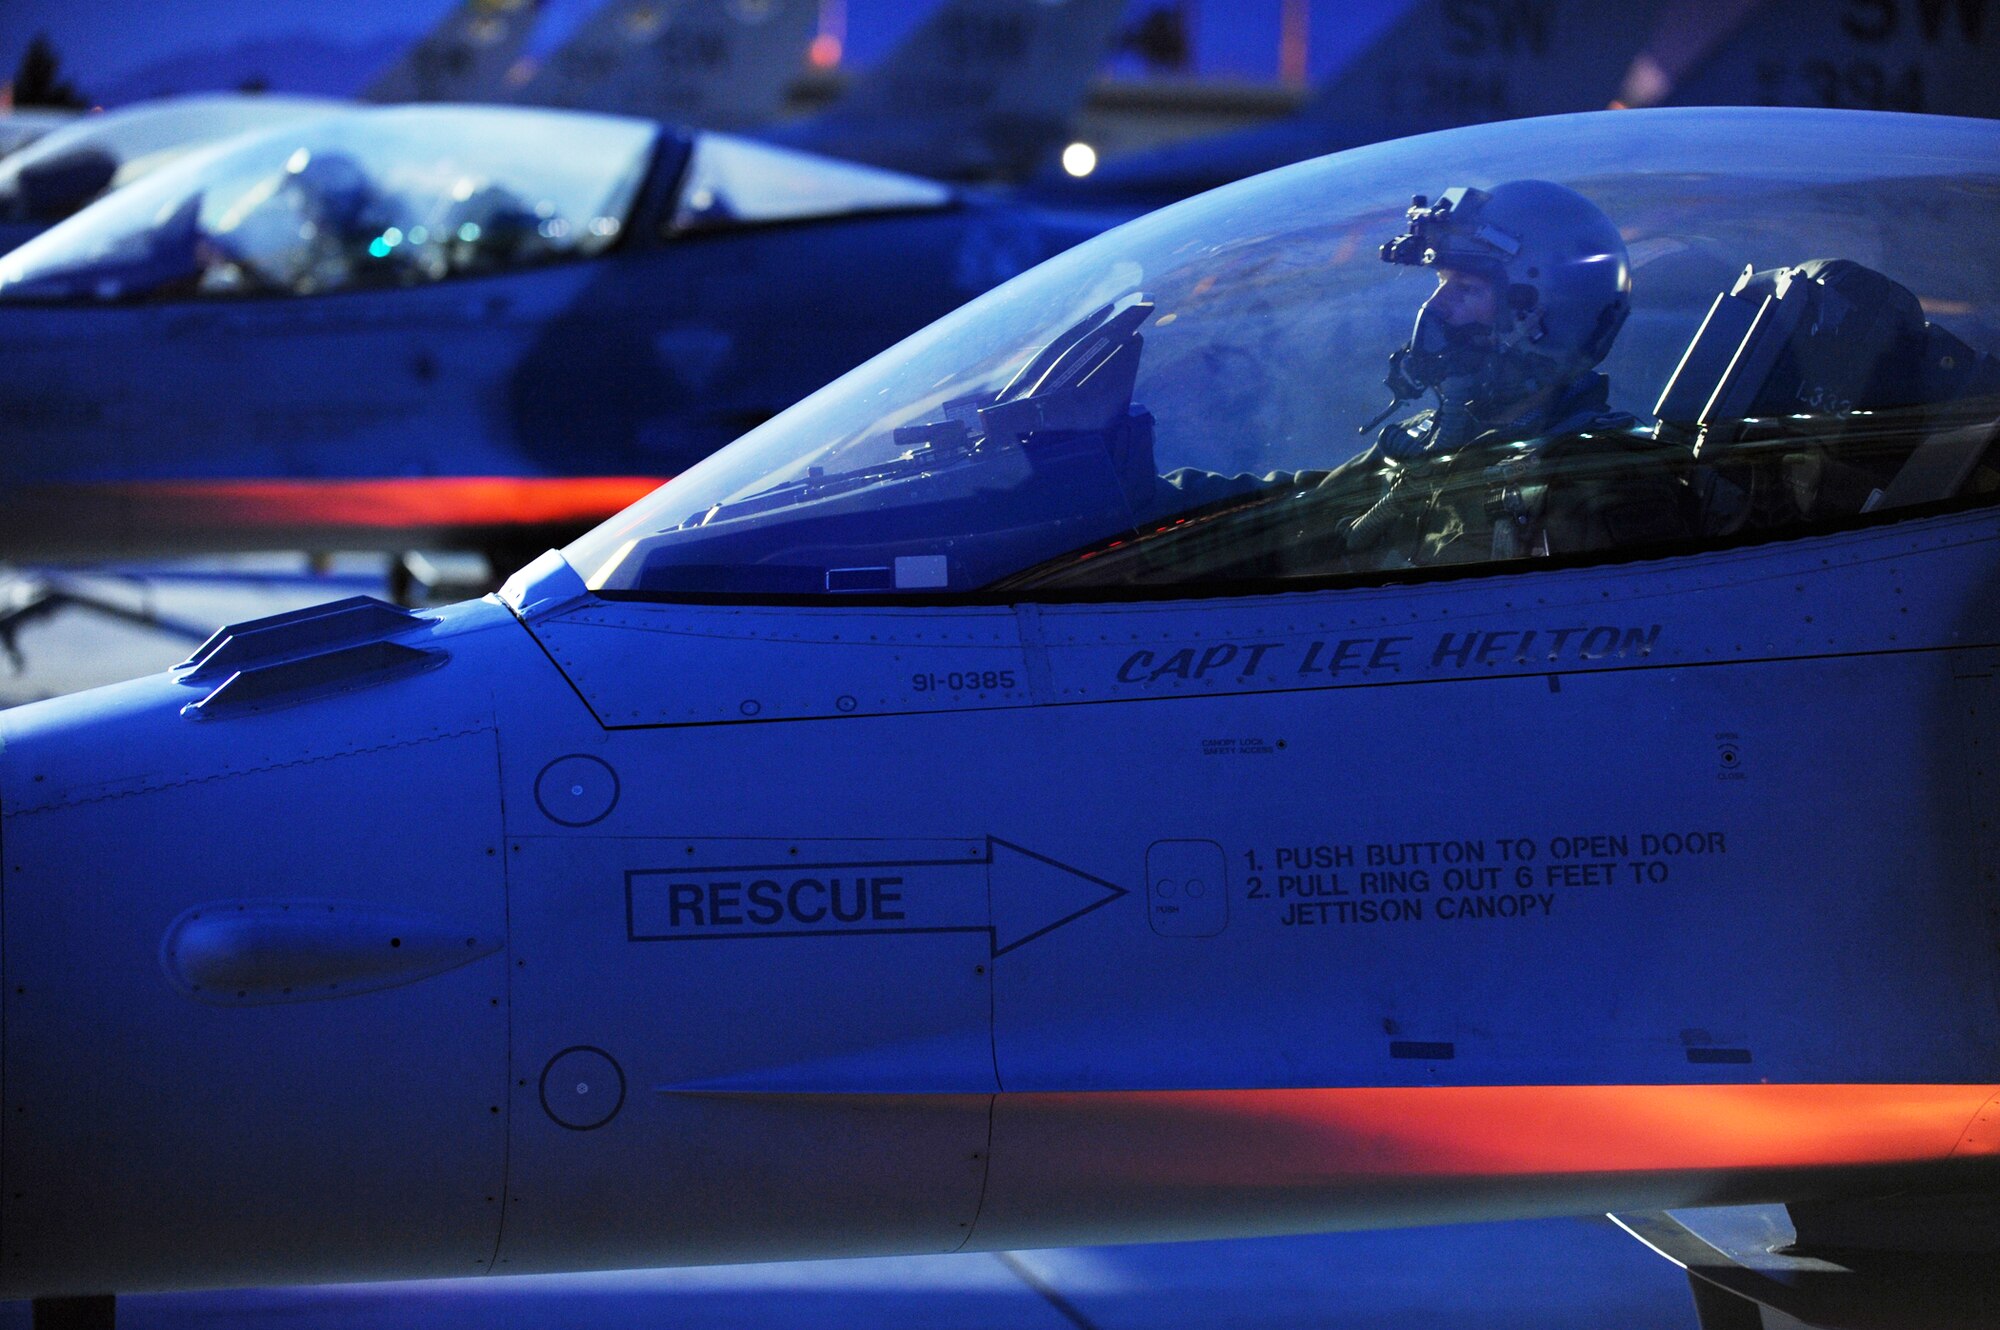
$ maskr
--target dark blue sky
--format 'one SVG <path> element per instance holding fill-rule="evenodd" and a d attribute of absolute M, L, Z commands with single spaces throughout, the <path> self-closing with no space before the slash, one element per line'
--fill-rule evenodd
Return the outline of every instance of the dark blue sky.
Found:
<path fill-rule="evenodd" d="M 377 53 L 421 32 L 457 4 L 457 0 L 279 0 L 251 5 L 235 0 L 5 0 L 0 5 L 0 79 L 13 71 L 30 37 L 46 31 L 63 60 L 64 71 L 88 96 L 131 95 L 132 75 L 169 60 L 178 71 L 201 67 L 175 58 L 254 42 L 274 89 L 335 93 L 354 90 L 334 85 L 353 77 L 337 62 L 316 71 L 311 53 L 341 46 Z M 1275 80 L 1281 0 L 1199 0 L 1194 37 L 1198 74 Z M 1344 62 L 1409 0 L 1310 0 L 1309 69 L 1315 78 Z M 848 63 L 869 64 L 934 7 L 935 0 L 847 0 Z M 586 16 L 601 0 L 551 0 L 530 50 L 550 48 Z M 1128 0 L 1134 16 L 1157 6 L 1162 0 Z"/>

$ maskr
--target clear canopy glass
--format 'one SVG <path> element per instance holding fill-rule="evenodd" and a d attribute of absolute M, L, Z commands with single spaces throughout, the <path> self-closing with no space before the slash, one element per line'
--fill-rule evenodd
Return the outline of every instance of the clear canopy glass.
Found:
<path fill-rule="evenodd" d="M 0 115 L 0 159 L 21 150 L 31 143 L 75 119 L 78 113 L 65 110 L 15 109 Z"/>
<path fill-rule="evenodd" d="M 647 170 L 660 129 L 648 122 L 567 112 L 491 107 L 439 106 L 352 110 L 229 141 L 195 154 L 100 202 L 0 259 L 0 299 L 83 301 L 317 293 L 411 285 L 598 253 L 620 235 Z"/>
<path fill-rule="evenodd" d="M 101 156 L 108 188 L 122 188 L 191 151 L 239 134 L 323 116 L 340 109 L 343 103 L 327 99 L 258 94 L 205 94 L 163 99 L 70 120 L 0 162 L 0 216 L 16 209 L 33 214 L 20 183 L 24 172 L 30 176 L 86 154 Z"/>
<path fill-rule="evenodd" d="M 1772 109 L 1625 112 L 1490 125 L 1367 147 L 1262 176 L 1161 211 L 1094 239 L 969 304 L 745 436 L 565 550 L 593 588 L 613 594 L 731 596 L 958 593 L 1039 588 L 1296 584 L 1301 580 L 1418 566 L 1434 556 L 1439 505 L 1495 530 L 1461 542 L 1453 562 L 1601 553 L 1620 544 L 1673 544 L 1864 518 L 2000 488 L 1987 462 L 2000 345 L 2000 124 L 1891 115 Z M 1633 312 L 1603 365 L 1612 407 L 1638 419 L 1545 451 L 1535 441 L 1489 437 L 1450 456 L 1383 457 L 1368 426 L 1391 396 L 1383 385 L 1388 358 L 1408 337 L 1435 276 L 1419 267 L 1381 262 L 1378 247 L 1404 231 L 1412 195 L 1545 178 L 1570 186 L 1614 220 L 1631 254 Z M 1815 259 L 1840 259 L 1872 271 L 1844 283 L 1786 279 L 1802 300 L 1785 307 L 1793 341 L 1762 344 L 1769 366 L 1721 393 L 1746 320 L 1779 288 L 1772 274 Z M 1358 520 L 1406 479 L 1434 544 L 1409 548 L 1355 538 Z M 1818 401 L 1778 399 L 1799 384 L 1801 357 L 1836 333 L 1840 380 L 1819 385 Z M 1502 541 L 1499 516 L 1524 501 L 1544 524 L 1537 540 Z M 1841 301 L 1881 304 L 1854 322 L 1794 317 Z M 1922 384 L 1892 384 L 1884 366 L 1933 354 Z M 1681 365 L 1722 297 L 1727 317 L 1678 380 Z M 1668 422 L 1655 426 L 1654 408 L 1675 385 Z"/>
<path fill-rule="evenodd" d="M 669 228 L 682 232 L 882 211 L 939 208 L 951 201 L 951 190 L 932 181 L 781 148 L 725 134 L 697 134 Z"/>

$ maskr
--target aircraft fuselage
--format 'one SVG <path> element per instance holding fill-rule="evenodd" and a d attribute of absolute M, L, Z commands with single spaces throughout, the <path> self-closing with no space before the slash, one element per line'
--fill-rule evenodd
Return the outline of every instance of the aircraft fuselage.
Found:
<path fill-rule="evenodd" d="M 0 1296 L 1203 1237 L 1813 1196 L 1818 1190 L 1991 1185 L 2000 1045 L 1993 936 L 2000 533 L 1989 510 L 1647 562 L 1246 597 L 1098 603 L 703 605 L 601 597 L 551 554 L 494 597 L 415 619 L 367 609 L 240 632 L 197 668 L 0 716 L 5 928 Z"/>
<path fill-rule="evenodd" d="M 12 561 L 251 549 L 465 547 L 533 550 L 566 540 L 871 355 L 998 282 L 1110 224 L 1108 218 L 1031 212 L 974 199 L 939 211 L 820 220 L 629 243 L 603 257 L 426 285 L 298 297 L 183 300 L 87 307 L 0 303 L 0 413 L 9 423 L 0 459 L 0 553 Z"/>

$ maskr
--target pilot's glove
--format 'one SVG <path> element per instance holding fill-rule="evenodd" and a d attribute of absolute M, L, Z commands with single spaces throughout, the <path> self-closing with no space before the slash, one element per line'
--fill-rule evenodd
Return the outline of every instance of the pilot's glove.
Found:
<path fill-rule="evenodd" d="M 1406 461 L 1424 455 L 1430 448 L 1435 435 L 1434 423 L 1435 411 L 1425 410 L 1405 419 L 1385 426 L 1377 436 L 1376 447 L 1382 456 L 1400 461 Z"/>
<path fill-rule="evenodd" d="M 1439 407 L 1425 410 L 1383 428 L 1377 436 L 1377 447 L 1382 455 L 1399 461 L 1455 451 L 1479 433 L 1481 426 L 1472 413 L 1468 402 L 1447 396 Z"/>

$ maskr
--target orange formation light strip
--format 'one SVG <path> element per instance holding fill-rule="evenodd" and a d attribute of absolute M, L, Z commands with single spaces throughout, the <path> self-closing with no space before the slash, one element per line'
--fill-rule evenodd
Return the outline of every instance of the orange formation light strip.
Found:
<path fill-rule="evenodd" d="M 1901 1164 L 2000 1155 L 2000 1085 L 1731 1085 L 1440 1087 L 1000 1095 L 997 1128 L 1040 1139 L 1088 1175 L 1093 1160 L 1139 1152 L 1164 1163 L 1176 1181 L 1228 1186 L 1269 1174 L 1275 1166 L 1299 1182 L 1345 1178 L 1499 1177 Z"/>
<path fill-rule="evenodd" d="M 46 488 L 154 510 L 173 508 L 177 524 L 247 528 L 332 526 L 373 529 L 433 526 L 523 526 L 590 523 L 611 516 L 665 483 L 662 477 L 466 477 L 451 476 L 344 479 L 234 479 L 112 483 Z"/>

